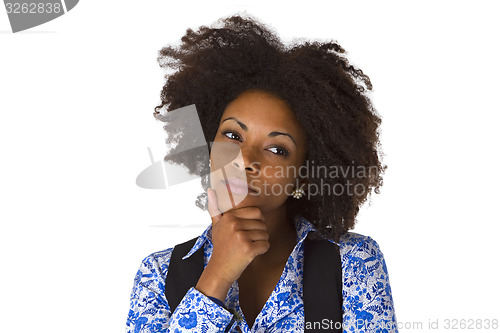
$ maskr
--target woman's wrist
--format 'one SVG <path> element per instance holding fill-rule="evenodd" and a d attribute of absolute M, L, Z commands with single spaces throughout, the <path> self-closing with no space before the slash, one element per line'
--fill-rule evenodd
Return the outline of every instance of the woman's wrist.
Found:
<path fill-rule="evenodd" d="M 209 297 L 213 297 L 219 300 L 224 300 L 230 288 L 232 283 L 229 282 L 222 279 L 216 274 L 213 273 L 205 268 L 199 279 L 195 288 L 206 296 Z"/>

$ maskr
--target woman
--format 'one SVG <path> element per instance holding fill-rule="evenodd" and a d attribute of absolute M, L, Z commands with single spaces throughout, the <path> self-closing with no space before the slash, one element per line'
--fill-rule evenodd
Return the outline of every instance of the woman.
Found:
<path fill-rule="evenodd" d="M 373 191 L 378 192 L 385 166 L 381 165 L 378 134 L 380 119 L 364 92 L 372 88 L 369 78 L 360 70 L 349 64 L 341 47 L 335 42 L 309 42 L 287 47 L 266 27 L 253 19 L 234 16 L 222 20 L 219 27 L 200 27 L 198 31 L 188 29 L 180 47 L 167 46 L 160 51 L 159 61 L 162 66 L 175 70 L 168 77 L 161 94 L 162 102 L 155 110 L 155 118 L 165 120 L 164 108 L 170 111 L 192 104 L 196 106 L 206 141 L 212 142 L 209 162 L 204 157 L 185 159 L 174 151 L 165 159 L 185 166 L 193 173 L 200 175 L 206 192 L 199 196 L 197 205 L 209 211 L 213 222 L 200 237 L 172 248 L 152 254 L 143 261 L 135 279 L 126 332 L 295 332 L 321 330 L 356 332 L 398 332 L 386 265 L 378 244 L 369 237 L 350 232 L 359 208 Z M 166 124 L 168 143 L 190 139 L 177 134 L 182 131 Z"/>

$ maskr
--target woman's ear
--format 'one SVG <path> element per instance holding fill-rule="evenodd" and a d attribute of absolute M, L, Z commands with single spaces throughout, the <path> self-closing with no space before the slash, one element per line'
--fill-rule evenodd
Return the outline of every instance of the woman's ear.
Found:
<path fill-rule="evenodd" d="M 298 188 L 301 188 L 305 190 L 310 183 L 310 181 L 308 177 L 299 177 L 298 180 Z"/>
<path fill-rule="evenodd" d="M 311 183 L 308 177 L 301 177 L 299 176 L 296 183 L 297 184 L 296 188 L 299 189 L 301 189 L 307 192 L 310 183 Z"/>

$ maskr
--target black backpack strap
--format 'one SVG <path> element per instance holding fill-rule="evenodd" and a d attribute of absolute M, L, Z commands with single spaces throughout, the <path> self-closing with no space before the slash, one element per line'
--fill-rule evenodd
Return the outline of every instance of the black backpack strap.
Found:
<path fill-rule="evenodd" d="M 343 311 L 342 306 L 343 299 L 342 292 L 342 270 L 339 246 L 325 239 L 319 240 L 311 239 L 307 237 L 304 242 L 303 294 L 304 312 L 306 326 L 305 332 L 324 331 L 324 326 L 322 330 L 322 323 L 328 323 L 328 331 L 333 332 L 342 332 Z M 311 329 L 307 329 L 308 325 Z"/>
<path fill-rule="evenodd" d="M 181 260 L 191 249 L 194 245 L 198 237 L 183 243 L 175 246 L 171 255 L 165 283 L 165 294 L 172 314 L 186 294 L 188 290 L 196 285 L 204 269 L 204 253 L 203 246 L 200 248 L 188 258 Z"/>

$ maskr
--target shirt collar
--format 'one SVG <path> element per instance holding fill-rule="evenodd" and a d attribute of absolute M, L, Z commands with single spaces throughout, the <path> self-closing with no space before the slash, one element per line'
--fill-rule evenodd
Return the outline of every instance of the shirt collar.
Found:
<path fill-rule="evenodd" d="M 312 231 L 316 231 L 316 229 L 310 221 L 299 215 L 297 215 L 294 220 L 297 233 L 298 244 L 302 243 L 305 239 L 307 237 L 308 233 Z M 212 233 L 212 225 L 211 223 L 199 237 L 191 249 L 181 260 L 188 258 L 205 244 L 205 242 L 209 242 L 210 245 L 212 245 L 211 239 Z"/>

